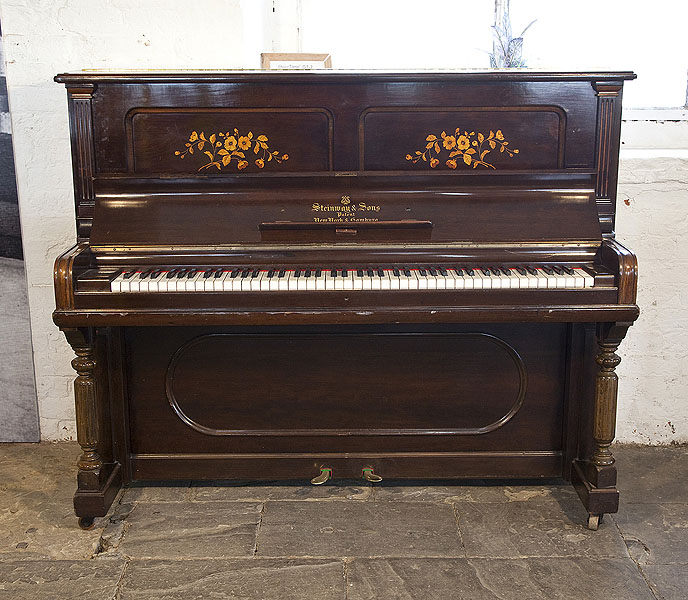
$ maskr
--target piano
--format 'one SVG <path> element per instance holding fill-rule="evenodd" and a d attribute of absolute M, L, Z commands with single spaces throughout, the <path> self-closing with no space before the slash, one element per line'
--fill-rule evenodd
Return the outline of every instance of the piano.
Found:
<path fill-rule="evenodd" d="M 564 478 L 575 486 L 594 530 L 603 515 L 618 510 L 615 462 L 610 447 L 615 435 L 618 347 L 639 312 L 636 302 L 637 262 L 633 253 L 616 240 L 614 227 L 622 89 L 631 72 L 560 73 L 506 70 L 478 72 L 75 72 L 55 77 L 67 88 L 75 196 L 76 244 L 55 260 L 56 322 L 74 350 L 76 420 L 80 448 L 74 507 L 82 528 L 105 514 L 122 485 L 145 480 L 288 479 L 321 484 L 329 480 Z"/>

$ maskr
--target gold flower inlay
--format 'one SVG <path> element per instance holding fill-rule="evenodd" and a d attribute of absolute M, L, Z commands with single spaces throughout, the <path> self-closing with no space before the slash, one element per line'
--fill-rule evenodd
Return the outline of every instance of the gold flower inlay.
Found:
<path fill-rule="evenodd" d="M 196 152 L 201 152 L 208 158 L 208 162 L 199 167 L 198 172 L 215 166 L 219 171 L 232 164 L 236 165 L 237 170 L 244 170 L 249 164 L 247 156 L 252 150 L 254 157 L 254 164 L 260 169 L 264 168 L 266 162 L 274 161 L 280 163 L 289 159 L 288 154 L 270 150 L 268 143 L 268 137 L 262 134 L 254 137 L 253 132 L 249 131 L 242 136 L 236 127 L 232 131 L 213 133 L 206 137 L 204 132 L 192 131 L 183 151 L 177 150 L 173 153 L 183 160 L 188 154 L 192 155 Z"/>
<path fill-rule="evenodd" d="M 405 158 L 414 164 L 420 161 L 428 163 L 431 168 L 436 168 L 441 162 L 442 155 L 446 156 L 445 165 L 451 169 L 456 169 L 460 161 L 473 168 L 480 166 L 487 168 L 496 169 L 494 165 L 486 160 L 487 154 L 498 148 L 500 153 L 507 153 L 510 158 L 519 153 L 519 149 L 509 149 L 509 142 L 505 140 L 502 130 L 495 131 L 490 130 L 487 136 L 480 132 L 462 130 L 457 127 L 452 135 L 442 131 L 439 137 L 434 134 L 428 134 L 424 151 L 416 150 L 414 154 L 406 154 Z"/>

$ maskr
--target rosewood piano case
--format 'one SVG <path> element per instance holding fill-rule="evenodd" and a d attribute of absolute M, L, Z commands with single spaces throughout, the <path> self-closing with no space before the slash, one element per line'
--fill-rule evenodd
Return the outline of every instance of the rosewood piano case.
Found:
<path fill-rule="evenodd" d="M 67 87 L 73 162 L 77 240 L 55 263 L 56 321 L 75 351 L 77 431 L 82 449 L 74 505 L 82 527 L 105 514 L 121 486 L 136 480 L 213 479 L 316 479 L 537 478 L 562 477 L 573 482 L 595 528 L 602 514 L 617 511 L 616 469 L 610 449 L 615 427 L 617 347 L 639 312 L 635 303 L 637 271 L 635 255 L 615 240 L 614 225 L 622 88 L 633 73 L 554 73 L 523 71 L 394 73 L 211 72 L 73 73 L 55 77 Z M 515 267 L 557 265 L 590 273 L 595 285 L 582 289 L 460 289 L 123 293 L 112 290 L 112 281 L 128 269 L 275 269 L 401 267 L 407 265 Z"/>

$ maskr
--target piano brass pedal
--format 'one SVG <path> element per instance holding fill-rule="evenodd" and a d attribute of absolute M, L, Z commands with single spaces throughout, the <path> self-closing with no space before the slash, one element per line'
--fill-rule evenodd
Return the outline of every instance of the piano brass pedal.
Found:
<path fill-rule="evenodd" d="M 320 474 L 310 480 L 311 484 L 316 485 L 322 485 L 332 477 L 332 468 L 321 468 Z"/>
<path fill-rule="evenodd" d="M 373 483 L 381 482 L 383 478 L 380 476 L 374 473 L 372 468 L 364 468 L 362 471 L 362 477 L 367 481 Z"/>

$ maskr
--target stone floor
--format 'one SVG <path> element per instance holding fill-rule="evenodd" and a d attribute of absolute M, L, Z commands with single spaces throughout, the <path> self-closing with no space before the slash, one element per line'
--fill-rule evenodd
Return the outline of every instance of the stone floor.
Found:
<path fill-rule="evenodd" d="M 606 518 L 596 533 L 585 528 L 585 513 L 570 486 L 553 480 L 545 485 L 401 485 L 348 482 L 320 487 L 276 484 L 207 486 L 190 482 L 174 487 L 133 487 L 122 493 L 110 514 L 89 531 L 79 530 L 71 506 L 76 444 L 0 444 L 0 600 L 51 599 L 264 599 L 353 600 L 382 599 L 619 600 L 688 599 L 688 448 L 615 447 L 621 474 L 622 505 L 617 516 Z"/>

